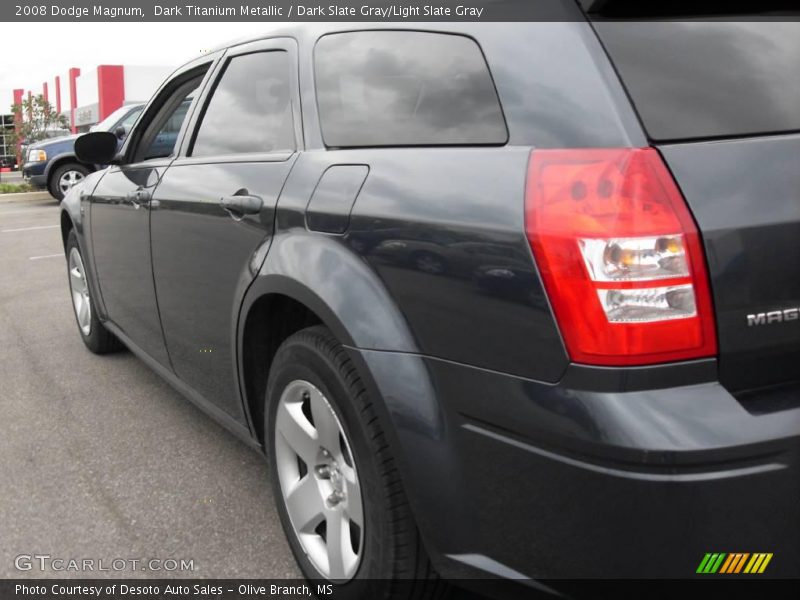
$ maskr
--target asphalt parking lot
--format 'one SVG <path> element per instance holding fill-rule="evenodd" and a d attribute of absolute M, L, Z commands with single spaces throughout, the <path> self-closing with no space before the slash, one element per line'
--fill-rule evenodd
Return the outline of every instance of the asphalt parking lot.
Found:
<path fill-rule="evenodd" d="M 184 577 L 227 578 L 250 577 L 288 578 L 299 577 L 273 505 L 266 462 L 187 401 L 128 352 L 103 357 L 90 354 L 80 341 L 70 302 L 55 200 L 0 204 L 0 541 L 0 577 Z M 164 559 L 193 560 L 193 572 L 130 570 L 89 573 L 65 571 L 17 571 L 14 557 L 35 554 L 68 559 Z"/>

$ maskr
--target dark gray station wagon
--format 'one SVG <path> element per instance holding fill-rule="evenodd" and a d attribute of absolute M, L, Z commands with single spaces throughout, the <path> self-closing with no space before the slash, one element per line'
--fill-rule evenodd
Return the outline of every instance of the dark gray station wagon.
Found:
<path fill-rule="evenodd" d="M 302 572 L 356 597 L 437 596 L 452 579 L 502 577 L 527 583 L 551 577 L 690 577 L 706 552 L 772 553 L 767 574 L 797 575 L 800 562 L 800 300 L 800 90 L 797 85 L 800 33 L 796 23 L 593 23 L 578 19 L 568 22 L 405 26 L 379 30 L 375 24 L 289 27 L 209 53 L 176 70 L 147 106 L 118 154 L 113 133 L 89 133 L 75 143 L 82 160 L 111 166 L 89 176 L 64 199 L 61 221 L 75 312 L 83 342 L 97 354 L 126 346 L 193 401 L 268 457 L 282 523 Z M 153 143 L 188 102 L 174 148 Z"/>

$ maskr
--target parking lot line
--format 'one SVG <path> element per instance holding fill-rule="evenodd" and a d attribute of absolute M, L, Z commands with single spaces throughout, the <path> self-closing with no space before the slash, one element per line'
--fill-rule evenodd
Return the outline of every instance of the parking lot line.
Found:
<path fill-rule="evenodd" d="M 7 216 L 22 215 L 22 214 L 35 216 L 38 213 L 34 211 L 39 211 L 52 210 L 52 207 L 42 204 L 37 206 L 35 205 L 25 210 L 12 210 L 14 211 L 5 210 L 0 207 L 0 217 Z"/>
<path fill-rule="evenodd" d="M 34 230 L 51 229 L 61 227 L 58 225 L 51 225 L 49 226 L 39 226 L 20 228 L 0 230 L 0 232 L 5 233 L 18 232 Z"/>
<path fill-rule="evenodd" d="M 35 260 L 51 258 L 62 257 L 65 255 L 63 253 L 59 253 L 57 254 L 45 255 L 39 256 L 35 256 L 29 257 L 29 260 Z"/>

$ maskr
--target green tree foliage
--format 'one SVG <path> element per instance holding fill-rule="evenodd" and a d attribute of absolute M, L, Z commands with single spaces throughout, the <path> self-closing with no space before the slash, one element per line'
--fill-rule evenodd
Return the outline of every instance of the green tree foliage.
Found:
<path fill-rule="evenodd" d="M 16 103 L 11 106 L 11 110 L 16 118 L 21 118 L 20 126 L 11 134 L 11 140 L 13 144 L 22 143 L 33 143 L 45 139 L 45 132 L 49 130 L 69 127 L 67 120 L 63 115 L 57 112 L 51 103 L 41 94 L 24 99 L 22 103 Z"/>

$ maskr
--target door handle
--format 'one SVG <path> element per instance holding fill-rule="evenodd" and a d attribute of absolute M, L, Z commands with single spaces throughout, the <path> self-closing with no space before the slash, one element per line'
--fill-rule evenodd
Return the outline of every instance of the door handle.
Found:
<path fill-rule="evenodd" d="M 235 194 L 230 196 L 223 196 L 220 200 L 220 205 L 235 218 L 248 214 L 255 214 L 261 211 L 263 205 L 263 201 L 261 197 L 249 195 L 239 195 Z"/>
<path fill-rule="evenodd" d="M 151 199 L 151 194 L 148 190 L 142 189 L 137 189 L 137 190 L 130 192 L 126 195 L 126 200 L 132 204 L 136 209 L 148 205 Z"/>

